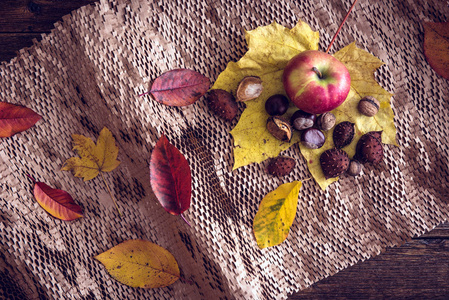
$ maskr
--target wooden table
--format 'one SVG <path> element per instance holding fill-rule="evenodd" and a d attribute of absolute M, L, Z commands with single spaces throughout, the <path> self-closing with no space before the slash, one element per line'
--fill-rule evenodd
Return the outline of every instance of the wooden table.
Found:
<path fill-rule="evenodd" d="M 449 223 L 444 223 L 429 233 L 417 238 L 399 247 L 389 249 L 384 253 L 365 262 L 361 262 L 315 284 L 309 288 L 291 296 L 290 299 L 362 299 L 366 298 L 379 299 L 391 298 L 398 299 L 449 299 Z M 31 46 L 33 38 L 39 40 L 42 33 L 48 33 L 53 28 L 53 24 L 61 19 L 61 17 L 82 6 L 96 2 L 92 0 L 32 0 L 0 0 L 0 61 L 7 61 L 14 57 L 20 48 Z"/>

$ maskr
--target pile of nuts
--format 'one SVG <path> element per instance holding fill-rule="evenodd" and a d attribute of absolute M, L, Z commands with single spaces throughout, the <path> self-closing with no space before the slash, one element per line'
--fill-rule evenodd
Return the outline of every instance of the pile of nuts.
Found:
<path fill-rule="evenodd" d="M 332 136 L 334 148 L 325 151 L 320 157 L 320 164 L 324 175 L 326 179 L 337 177 L 346 172 L 348 174 L 352 176 L 356 176 L 360 174 L 362 169 L 362 164 L 367 163 L 378 164 L 383 158 L 383 152 L 381 140 L 381 132 L 370 132 L 361 137 L 356 146 L 356 154 L 351 161 L 346 152 L 342 149 L 353 142 L 355 131 L 355 124 L 347 121 L 336 124 L 336 117 L 329 111 L 318 116 L 301 110 L 295 111 L 288 122 L 282 115 L 287 111 L 289 100 L 283 95 L 273 95 L 265 102 L 265 109 L 270 116 L 267 120 L 267 130 L 276 138 L 282 141 L 289 142 L 292 136 L 292 131 L 296 130 L 300 132 L 302 146 L 312 149 L 320 149 L 325 143 L 325 136 L 324 131 L 328 131 L 334 128 Z M 284 157 L 280 157 L 272 160 L 267 169 L 270 174 L 277 176 L 283 176 L 289 174 L 294 166 L 294 161 L 286 163 L 288 158 Z M 371 117 L 375 115 L 379 109 L 379 101 L 373 97 L 369 96 L 361 99 L 358 105 L 359 112 L 364 115 Z"/>
<path fill-rule="evenodd" d="M 328 131 L 334 128 L 332 136 L 334 148 L 324 151 L 320 157 L 320 164 L 324 175 L 326 179 L 337 177 L 345 173 L 355 177 L 361 173 L 362 165 L 366 163 L 379 164 L 383 158 L 383 151 L 381 139 L 381 132 L 368 132 L 360 138 L 356 146 L 356 154 L 351 161 L 346 152 L 341 149 L 352 143 L 355 132 L 355 124 L 347 121 L 336 124 L 336 117 L 330 111 L 317 116 L 301 110 L 294 112 L 289 121 L 283 116 L 291 105 L 289 100 L 285 95 L 277 94 L 268 98 L 265 103 L 265 109 L 269 116 L 266 123 L 267 129 L 276 139 L 286 142 L 290 142 L 294 129 L 300 132 L 302 146 L 312 149 L 320 149 L 325 143 L 325 136 L 324 131 Z M 210 91 L 206 101 L 211 111 L 221 118 L 228 121 L 234 119 L 238 112 L 237 102 L 251 100 L 259 97 L 263 90 L 262 82 L 259 77 L 247 76 L 240 82 L 236 92 L 236 97 L 227 91 L 216 89 Z M 295 166 L 295 160 L 289 157 L 279 156 L 271 160 L 267 168 L 268 173 L 275 176 L 287 176 Z M 361 99 L 358 104 L 358 109 L 360 113 L 368 117 L 372 117 L 377 114 L 380 104 L 378 100 L 370 95 Z"/>

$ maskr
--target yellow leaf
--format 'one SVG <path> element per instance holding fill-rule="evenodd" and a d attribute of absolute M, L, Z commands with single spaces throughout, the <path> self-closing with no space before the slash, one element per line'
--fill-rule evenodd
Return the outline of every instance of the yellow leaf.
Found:
<path fill-rule="evenodd" d="M 351 144 L 342 149 L 352 158 L 354 155 L 357 142 L 362 135 L 371 131 L 382 131 L 382 143 L 397 145 L 396 138 L 396 130 L 393 119 L 394 114 L 390 105 L 391 94 L 382 88 L 375 79 L 374 72 L 384 63 L 377 58 L 364 50 L 357 48 L 355 42 L 338 51 L 334 56 L 346 65 L 351 76 L 351 89 L 345 102 L 336 109 L 332 111 L 336 117 L 336 124 L 345 121 L 349 121 L 355 124 L 355 134 L 354 139 Z M 331 178 L 326 180 L 322 171 L 319 161 L 320 155 L 326 150 L 334 147 L 332 137 L 333 129 L 325 133 L 326 141 L 322 148 L 314 150 L 306 148 L 300 144 L 301 153 L 307 161 L 309 170 L 316 181 L 324 191 L 332 182 L 338 181 L 338 178 Z M 373 117 L 368 117 L 360 114 L 357 108 L 359 100 L 366 96 L 373 96 L 379 100 L 380 104 L 379 112 Z"/>
<path fill-rule="evenodd" d="M 68 171 L 72 171 L 76 177 L 83 177 L 85 181 L 95 178 L 100 172 L 109 172 L 115 169 L 121 162 L 117 160 L 118 148 L 115 143 L 115 140 L 110 131 L 105 127 L 101 131 L 96 144 L 89 138 L 82 135 L 72 134 L 74 149 L 80 157 L 72 157 L 66 161 L 62 169 Z"/>
<path fill-rule="evenodd" d="M 246 76 L 259 76 L 263 82 L 263 92 L 257 99 L 246 102 L 247 106 L 237 125 L 231 132 L 234 139 L 234 169 L 254 162 L 258 163 L 270 157 L 275 157 L 282 151 L 289 148 L 293 144 L 299 141 L 299 136 L 295 135 L 290 143 L 281 142 L 273 137 L 266 129 L 266 122 L 268 115 L 265 111 L 264 106 L 266 99 L 270 96 L 276 94 L 285 94 L 282 83 L 282 75 L 284 67 L 293 56 L 305 50 L 318 50 L 319 33 L 311 30 L 310 26 L 300 21 L 294 28 L 288 29 L 276 23 L 245 32 L 248 45 L 248 52 L 237 62 L 230 62 L 225 70 L 220 74 L 212 88 L 230 91 L 235 91 L 239 82 Z M 288 113 L 292 114 L 293 106 Z"/>
<path fill-rule="evenodd" d="M 149 288 L 165 287 L 177 281 L 180 277 L 180 273 L 178 265 L 175 259 L 171 253 L 165 249 L 151 242 L 142 240 L 128 240 L 94 257 L 104 265 L 110 275 L 118 281 L 124 284 L 132 287 Z"/>
<path fill-rule="evenodd" d="M 262 200 L 260 204 L 259 209 L 253 221 L 253 229 L 257 243 L 260 248 L 264 248 L 281 244 L 287 237 L 291 226 L 295 218 L 296 214 L 299 193 L 302 183 L 299 181 L 295 181 L 290 183 L 286 183 L 280 186 L 275 190 L 267 194 Z"/>

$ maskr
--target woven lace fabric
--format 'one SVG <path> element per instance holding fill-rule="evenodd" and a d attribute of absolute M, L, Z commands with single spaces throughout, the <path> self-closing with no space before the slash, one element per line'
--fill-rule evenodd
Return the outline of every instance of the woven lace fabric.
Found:
<path fill-rule="evenodd" d="M 3 140 L 0 146 L 0 297 L 4 299 L 281 299 L 347 267 L 381 253 L 385 248 L 398 245 L 433 228 L 447 219 L 448 167 L 448 82 L 436 74 L 425 60 L 422 49 L 424 21 L 448 22 L 449 10 L 446 1 L 359 1 L 332 48 L 339 49 L 353 41 L 385 62 L 375 76 L 385 89 L 393 93 L 392 102 L 399 146 L 385 146 L 386 157 L 382 165 L 366 167 L 362 177 L 342 179 L 323 192 L 313 181 L 305 182 L 300 193 L 297 215 L 287 239 L 282 245 L 262 250 L 258 248 L 252 233 L 252 223 L 262 197 L 284 182 L 310 177 L 297 145 L 284 153 L 295 158 L 298 166 L 290 176 L 279 179 L 265 174 L 266 163 L 254 164 L 232 171 L 232 138 L 229 132 L 237 122 L 226 123 L 210 113 L 203 97 L 191 106 L 179 108 L 164 106 L 141 94 L 147 90 L 149 83 L 165 71 L 177 68 L 189 68 L 200 72 L 214 81 L 229 61 L 237 61 L 246 51 L 244 31 L 275 22 L 291 28 L 301 19 L 320 33 L 320 49 L 325 49 L 352 1 L 209 1 L 171 1 L 103 0 L 96 4 L 83 7 L 55 24 L 55 29 L 9 62 L 0 64 L 0 100 L 29 107 L 44 117 L 35 126 L 25 132 Z M 175 256 L 184 277 L 169 287 L 150 290 L 131 288 L 115 281 L 93 257 L 128 239 L 145 239 L 164 247 Z M 154 197 L 150 187 L 148 165 L 151 151 L 162 132 L 186 156 L 192 169 L 193 191 L 191 207 L 184 214 L 192 226 L 187 226 L 181 218 L 167 214 Z M 75 155 L 71 150 L 72 133 L 81 134 L 95 139 L 104 126 L 111 130 L 119 148 L 120 167 L 104 176 L 124 215 L 119 216 L 103 182 L 98 178 L 86 182 L 60 170 L 65 160 Z M 72 223 L 51 218 L 34 200 L 31 182 L 27 174 L 53 187 L 68 191 L 85 210 L 85 217 Z"/>

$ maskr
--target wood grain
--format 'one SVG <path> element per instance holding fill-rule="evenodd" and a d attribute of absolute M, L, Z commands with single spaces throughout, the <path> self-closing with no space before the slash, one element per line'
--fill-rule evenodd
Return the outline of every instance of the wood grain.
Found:
<path fill-rule="evenodd" d="M 309 288 L 290 296 L 290 299 L 449 299 L 449 223 L 444 223 L 430 232 L 399 247 L 389 249 L 384 253 L 374 258 L 361 262 L 315 284 Z M 54 27 L 54 23 L 61 20 L 61 17 L 82 6 L 98 2 L 93 0 L 33 0 L 0 0 L 0 61 L 7 61 L 14 57 L 17 51 L 33 44 L 33 39 L 40 40 L 41 34 L 50 32 Z"/>
<path fill-rule="evenodd" d="M 33 43 L 33 39 L 40 40 L 43 33 L 49 33 L 54 27 L 55 22 L 61 21 L 62 16 L 69 14 L 72 11 L 82 6 L 98 2 L 98 0 L 72 0 L 68 1 L 60 0 L 0 0 L 0 61 L 7 61 L 16 56 L 18 50 L 26 47 L 30 47 Z"/>

